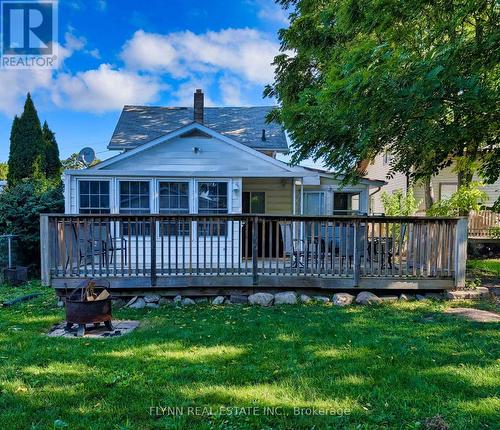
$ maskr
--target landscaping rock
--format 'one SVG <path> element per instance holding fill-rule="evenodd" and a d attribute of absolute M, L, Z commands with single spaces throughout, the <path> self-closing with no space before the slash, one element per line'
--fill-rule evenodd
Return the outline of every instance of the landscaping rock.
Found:
<path fill-rule="evenodd" d="M 485 298 L 489 297 L 489 289 L 485 287 L 479 287 L 479 288 L 467 290 L 447 291 L 446 297 L 451 300 L 455 300 L 476 299 Z"/>
<path fill-rule="evenodd" d="M 399 296 L 399 300 L 403 301 L 407 301 L 410 300 L 410 297 L 407 295 L 403 293 Z"/>
<path fill-rule="evenodd" d="M 159 305 L 161 306 L 165 305 L 170 304 L 171 301 L 172 300 L 166 297 L 161 297 L 159 301 L 158 302 Z"/>
<path fill-rule="evenodd" d="M 310 303 L 312 300 L 310 296 L 303 294 L 301 295 L 300 296 L 300 300 L 301 302 L 307 304 L 305 303 Z"/>
<path fill-rule="evenodd" d="M 112 299 L 112 304 L 113 308 L 121 308 L 125 306 L 127 304 L 126 301 L 120 298 L 116 298 L 118 299 Z"/>
<path fill-rule="evenodd" d="M 196 303 L 195 301 L 189 298 L 183 298 L 180 303 L 183 306 L 188 306 L 195 305 Z"/>
<path fill-rule="evenodd" d="M 145 307 L 146 305 L 146 303 L 143 298 L 138 297 L 132 304 L 126 306 L 133 309 L 141 309 Z"/>
<path fill-rule="evenodd" d="M 426 298 L 425 296 L 420 294 L 416 294 L 416 300 L 419 301 L 425 300 Z"/>
<path fill-rule="evenodd" d="M 147 303 L 158 303 L 160 299 L 160 296 L 158 295 L 148 295 L 144 296 L 144 301 Z"/>
<path fill-rule="evenodd" d="M 273 294 L 267 293 L 258 293 L 248 296 L 248 302 L 252 305 L 258 305 L 268 307 L 266 306 L 271 306 L 273 303 L 274 298 Z"/>
<path fill-rule="evenodd" d="M 218 296 L 214 298 L 212 302 L 213 305 L 222 305 L 224 303 L 225 299 L 225 297 L 223 296 Z"/>
<path fill-rule="evenodd" d="M 333 295 L 332 300 L 333 304 L 337 306 L 343 306 L 350 305 L 353 301 L 355 297 L 353 295 L 346 293 L 337 293 Z"/>
<path fill-rule="evenodd" d="M 358 294 L 356 298 L 356 303 L 365 305 L 366 304 L 378 303 L 382 300 L 374 294 L 370 292 L 365 291 Z"/>
<path fill-rule="evenodd" d="M 327 297 L 323 296 L 317 296 L 313 297 L 313 300 L 317 302 L 324 303 L 329 303 L 330 301 L 331 300 Z"/>
<path fill-rule="evenodd" d="M 204 297 L 200 297 L 202 298 L 197 298 L 193 301 L 195 301 L 195 303 L 200 304 L 204 304 L 208 303 L 208 298 Z"/>
<path fill-rule="evenodd" d="M 182 300 L 182 296 L 180 295 L 178 295 L 174 297 L 173 302 L 175 304 L 180 304 Z"/>
<path fill-rule="evenodd" d="M 124 306 L 129 307 L 138 300 L 138 298 L 140 297 L 136 296 L 132 298 L 127 302 L 128 303 Z"/>
<path fill-rule="evenodd" d="M 275 305 L 288 304 L 296 304 L 297 302 L 297 294 L 294 292 L 279 292 L 281 293 L 276 293 L 274 296 L 274 303 Z"/>
<path fill-rule="evenodd" d="M 151 308 L 158 308 L 161 306 L 157 303 L 149 302 L 150 303 L 146 303 L 146 307 Z"/>
<path fill-rule="evenodd" d="M 244 304 L 248 303 L 248 297 L 244 295 L 235 294 L 231 294 L 233 295 L 230 295 L 230 302 L 233 304 Z"/>

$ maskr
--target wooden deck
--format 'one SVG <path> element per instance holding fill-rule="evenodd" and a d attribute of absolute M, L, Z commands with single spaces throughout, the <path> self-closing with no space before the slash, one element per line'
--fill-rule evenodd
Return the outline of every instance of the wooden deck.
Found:
<path fill-rule="evenodd" d="M 336 216 L 332 217 L 229 215 L 202 216 L 198 215 L 55 215 L 41 216 L 42 276 L 43 283 L 59 289 L 73 288 L 88 278 L 104 278 L 114 290 L 154 290 L 166 293 L 188 289 L 210 290 L 225 289 L 349 289 L 353 288 L 376 289 L 445 289 L 463 285 L 465 278 L 467 219 L 451 218 Z"/>

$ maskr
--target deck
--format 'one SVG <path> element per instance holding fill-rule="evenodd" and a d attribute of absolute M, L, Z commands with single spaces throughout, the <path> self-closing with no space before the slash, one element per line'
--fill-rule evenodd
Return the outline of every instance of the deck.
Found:
<path fill-rule="evenodd" d="M 336 216 L 325 217 L 256 215 L 78 215 L 41 215 L 42 281 L 58 289 L 74 288 L 85 278 L 104 278 L 115 290 L 153 290 L 172 295 L 184 289 L 197 289 L 206 293 L 223 289 L 333 289 L 446 289 L 464 284 L 467 232 L 467 219 L 457 218 Z"/>

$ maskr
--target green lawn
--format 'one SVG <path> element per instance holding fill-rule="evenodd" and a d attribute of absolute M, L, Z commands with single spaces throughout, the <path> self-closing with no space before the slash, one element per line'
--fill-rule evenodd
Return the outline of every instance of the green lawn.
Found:
<path fill-rule="evenodd" d="M 452 429 L 498 428 L 500 404 L 499 324 L 473 323 L 440 313 L 451 303 L 427 302 L 401 302 L 377 306 L 340 308 L 323 305 L 305 305 L 265 308 L 242 306 L 212 307 L 206 304 L 184 309 L 168 306 L 155 310 L 120 310 L 115 317 L 141 320 L 141 328 L 124 337 L 104 340 L 50 338 L 44 335 L 53 323 L 63 320 L 63 309 L 56 308 L 53 291 L 35 286 L 15 289 L 0 286 L 0 301 L 34 290 L 43 290 L 43 297 L 9 308 L 0 308 L 0 429 L 45 429 L 56 428 L 85 429 L 354 429 L 425 429 L 426 418 L 441 415 Z M 156 406 L 184 408 L 181 415 L 150 416 L 150 408 Z M 206 415 L 208 410 L 198 409 L 199 415 L 188 415 L 188 407 L 211 407 L 215 415 Z M 315 412 L 328 410 L 339 415 L 304 415 L 306 408 L 315 408 Z M 294 415 L 294 408 L 301 408 L 302 415 Z M 477 305 L 486 308 L 494 305 L 484 302 Z"/>
<path fill-rule="evenodd" d="M 469 259 L 467 262 L 467 270 L 469 277 L 477 277 L 483 279 L 493 278 L 496 279 L 500 279 L 500 259 Z"/>

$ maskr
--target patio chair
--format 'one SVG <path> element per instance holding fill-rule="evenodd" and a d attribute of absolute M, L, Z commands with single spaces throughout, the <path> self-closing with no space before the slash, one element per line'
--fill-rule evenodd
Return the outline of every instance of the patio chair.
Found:
<path fill-rule="evenodd" d="M 304 240 L 297 238 L 293 238 L 292 231 L 292 224 L 286 223 L 280 223 L 280 229 L 283 242 L 283 249 L 286 257 L 290 257 L 292 260 L 291 268 L 295 268 L 299 267 L 304 267 L 304 259 L 307 265 L 307 260 L 309 253 L 306 249 L 306 244 Z M 299 244 L 302 243 L 302 250 L 301 248 Z"/>
<path fill-rule="evenodd" d="M 105 221 L 97 224 L 91 224 L 90 231 L 91 234 L 90 239 L 92 241 L 94 253 L 101 255 L 103 261 L 106 265 L 113 264 L 113 257 L 117 251 L 122 251 L 124 258 L 124 264 L 127 264 L 127 250 L 125 238 L 120 234 L 114 241 L 111 234 L 111 221 Z M 117 233 L 120 231 L 116 228 Z"/>

